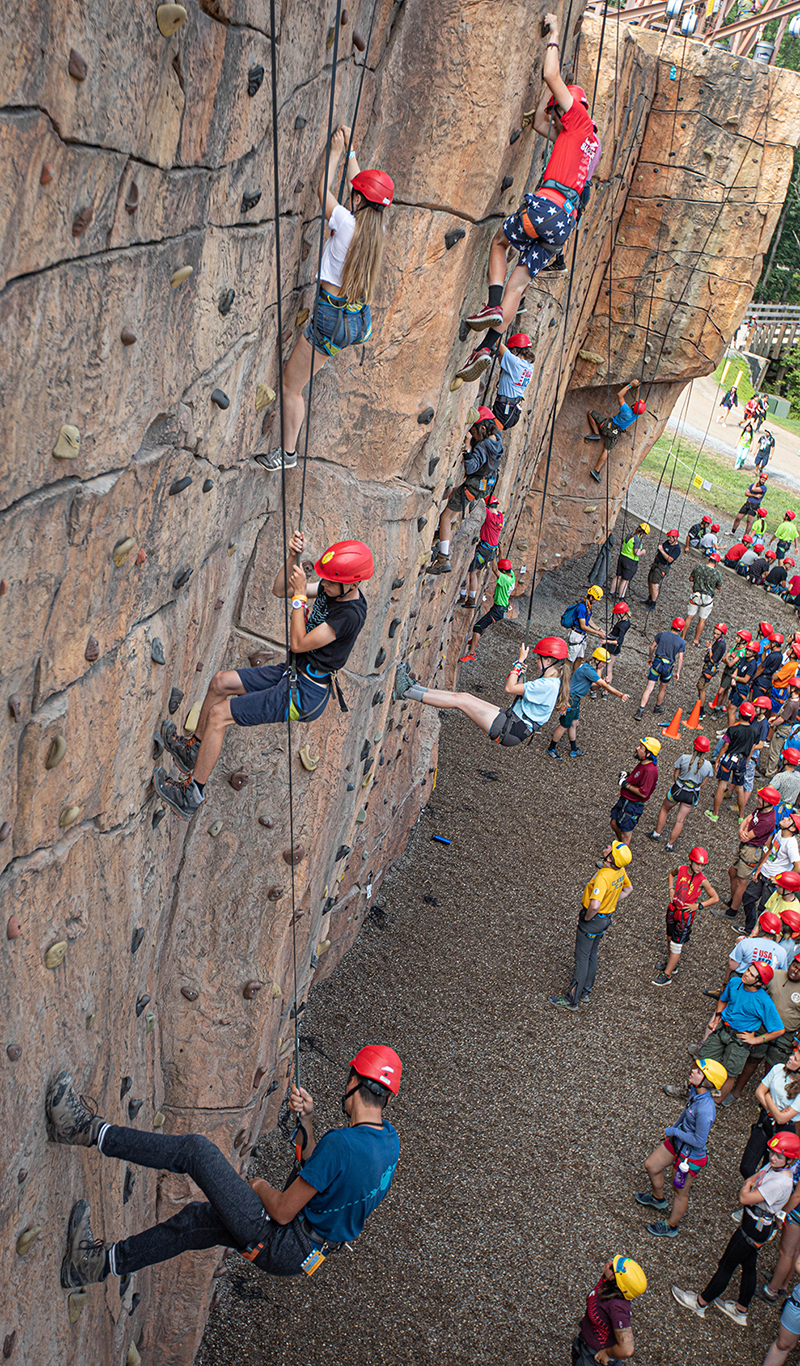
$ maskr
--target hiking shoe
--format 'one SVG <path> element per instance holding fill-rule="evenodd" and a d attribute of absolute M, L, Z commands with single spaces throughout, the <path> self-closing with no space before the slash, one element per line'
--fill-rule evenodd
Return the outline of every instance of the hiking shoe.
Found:
<path fill-rule="evenodd" d="M 701 707 L 699 714 L 699 718 L 703 718 L 706 714 L 706 710 L 705 707 Z"/>
<path fill-rule="evenodd" d="M 688 1095 L 688 1084 L 681 1084 L 677 1085 L 666 1085 L 662 1088 L 664 1093 L 673 1098 L 686 1098 Z"/>
<path fill-rule="evenodd" d="M 154 771 L 152 781 L 158 795 L 182 820 L 187 821 L 192 818 L 203 803 L 204 798 L 196 786 L 190 773 L 181 778 L 174 778 L 168 775 L 165 769 L 159 765 Z"/>
<path fill-rule="evenodd" d="M 594 469 L 590 470 L 590 475 L 595 482 L 601 483 L 601 476 L 599 472 Z"/>
<path fill-rule="evenodd" d="M 661 833 L 654 830 L 646 837 L 657 843 L 661 838 Z"/>
<path fill-rule="evenodd" d="M 465 319 L 466 324 L 470 329 L 481 332 L 491 329 L 502 330 L 504 321 L 502 305 L 488 305 Z"/>
<path fill-rule="evenodd" d="M 563 253 L 559 250 L 553 256 L 548 264 L 543 267 L 539 274 L 547 273 L 554 274 L 567 274 L 568 271 Z"/>
<path fill-rule="evenodd" d="M 716 1307 L 734 1322 L 739 1325 L 745 1327 L 747 1326 L 747 1313 L 739 1310 L 735 1302 L 731 1300 L 725 1300 L 719 1299 L 714 1301 Z"/>
<path fill-rule="evenodd" d="M 779 1299 L 779 1292 L 770 1291 L 769 1285 L 765 1284 L 757 1288 L 756 1294 L 761 1299 L 767 1303 L 773 1305 L 777 1303 Z"/>
<path fill-rule="evenodd" d="M 267 454 L 257 452 L 253 458 L 260 465 L 267 470 L 276 471 L 284 468 L 289 469 L 297 466 L 297 452 L 285 453 L 281 447 Z"/>
<path fill-rule="evenodd" d="M 579 1006 L 575 1005 L 564 995 L 550 995 L 547 999 L 551 1004 L 559 1006 L 568 1010 L 574 1013 L 578 1012 Z"/>
<path fill-rule="evenodd" d="M 461 663 L 474 661 L 476 659 L 476 655 L 473 651 L 473 653 L 468 653 L 460 657 L 459 660 Z"/>
<path fill-rule="evenodd" d="M 86 1285 L 103 1281 L 107 1275 L 107 1251 L 112 1245 L 93 1239 L 90 1221 L 90 1204 L 85 1200 L 79 1200 L 73 1207 L 69 1218 L 67 1236 L 67 1250 L 62 1262 L 60 1280 L 63 1289 L 78 1289 Z"/>
<path fill-rule="evenodd" d="M 403 700 L 414 681 L 411 675 L 408 665 L 402 661 L 397 666 L 393 688 L 393 698 L 396 700 Z"/>
<path fill-rule="evenodd" d="M 653 714 L 655 715 L 664 714 L 664 707 L 657 704 L 653 706 Z"/>
<path fill-rule="evenodd" d="M 634 1198 L 638 1204 L 661 1210 L 665 1209 L 668 1203 L 666 1198 L 658 1198 L 651 1192 L 643 1192 L 639 1193 L 635 1193 Z"/>
<path fill-rule="evenodd" d="M 179 766 L 184 773 L 192 773 L 200 746 L 200 741 L 194 736 L 179 736 L 175 722 L 169 719 L 162 722 L 160 733 L 165 747 L 175 758 Z"/>
<path fill-rule="evenodd" d="M 672 978 L 663 971 L 661 971 L 651 980 L 652 984 L 662 987 L 671 984 Z"/>
<path fill-rule="evenodd" d="M 736 1225 L 741 1223 L 743 1211 L 741 1207 L 732 1212 L 730 1218 Z"/>
<path fill-rule="evenodd" d="M 644 712 L 644 707 L 640 706 L 637 710 L 635 714 L 635 719 L 639 720 L 643 718 Z"/>
<path fill-rule="evenodd" d="M 479 378 L 489 366 L 492 358 L 489 350 L 485 347 L 478 347 L 472 352 L 464 363 L 456 372 L 455 377 L 467 381 Z"/>
<path fill-rule="evenodd" d="M 464 598 L 456 605 L 460 608 L 466 608 L 472 610 L 476 609 L 477 603 L 475 598 Z"/>
<path fill-rule="evenodd" d="M 705 1317 L 706 1310 L 707 1306 L 703 1306 L 699 1305 L 696 1292 L 691 1292 L 684 1290 L 677 1286 L 673 1285 L 671 1289 L 674 1298 L 681 1306 L 690 1310 L 699 1317 Z"/>
<path fill-rule="evenodd" d="M 437 551 L 437 555 L 424 572 L 435 575 L 452 572 L 452 568 L 449 555 L 444 555 Z"/>
<path fill-rule="evenodd" d="M 654 1236 L 673 1238 L 678 1236 L 679 1228 L 670 1226 L 665 1220 L 661 1220 L 646 1224 L 647 1232 Z"/>
<path fill-rule="evenodd" d="M 563 761 L 563 757 L 559 752 L 555 746 L 551 745 L 547 747 L 546 752 L 549 756 L 559 761 Z"/>
<path fill-rule="evenodd" d="M 719 819 L 718 815 L 714 814 L 713 810 L 707 809 L 704 813 L 705 817 L 714 823 L 717 823 Z"/>
<path fill-rule="evenodd" d="M 96 1142 L 97 1136 L 105 1121 L 97 1115 L 96 1104 L 75 1093 L 72 1075 L 67 1071 L 62 1071 L 51 1082 L 47 1090 L 45 1106 L 48 1138 L 50 1142 L 59 1144 L 90 1147 Z"/>
<path fill-rule="evenodd" d="M 677 841 L 676 842 L 670 843 L 668 842 L 665 847 L 667 851 L 671 852 L 675 849 Z"/>
<path fill-rule="evenodd" d="M 586 752 L 576 746 L 577 747 L 570 747 L 570 757 L 583 757 Z"/>

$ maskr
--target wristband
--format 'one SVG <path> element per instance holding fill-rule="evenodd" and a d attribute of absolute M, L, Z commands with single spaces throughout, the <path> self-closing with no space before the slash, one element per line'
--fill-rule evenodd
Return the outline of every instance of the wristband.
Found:
<path fill-rule="evenodd" d="M 356 155 L 354 151 L 350 150 L 348 153 L 348 159 L 355 158 Z"/>
<path fill-rule="evenodd" d="M 560 44 L 553 42 L 546 44 L 547 48 L 554 47 L 558 49 Z"/>
<path fill-rule="evenodd" d="M 303 608 L 307 600 L 306 598 L 297 597 L 292 599 L 292 606 L 293 610 L 299 609 Z"/>

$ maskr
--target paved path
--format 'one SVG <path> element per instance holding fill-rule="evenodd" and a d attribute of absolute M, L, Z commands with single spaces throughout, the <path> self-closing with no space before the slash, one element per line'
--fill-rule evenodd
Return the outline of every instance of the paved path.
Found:
<path fill-rule="evenodd" d="M 743 407 L 734 410 L 738 418 L 728 417 L 727 427 L 718 426 L 717 418 L 722 410 L 718 406 L 723 391 L 711 376 L 694 381 L 685 416 L 686 390 L 681 394 L 668 421 L 668 426 L 675 428 L 690 440 L 699 443 L 705 438 L 705 445 L 715 451 L 734 457 L 738 431 L 737 419 L 743 415 Z M 768 468 L 771 473 L 779 474 L 791 487 L 800 491 L 800 438 L 767 420 L 765 424 L 775 437 L 776 445 Z M 745 464 L 747 469 L 755 468 L 752 455 Z"/>

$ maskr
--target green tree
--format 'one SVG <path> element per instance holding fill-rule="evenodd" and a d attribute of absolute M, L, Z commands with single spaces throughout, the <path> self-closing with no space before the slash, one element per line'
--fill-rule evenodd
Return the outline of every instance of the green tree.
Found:
<path fill-rule="evenodd" d="M 787 192 L 786 200 L 768 251 L 765 256 L 762 274 L 755 292 L 754 302 L 800 304 L 800 148 L 795 151 L 793 174 Z M 800 41 L 792 40 L 798 48 Z"/>
<path fill-rule="evenodd" d="M 786 358 L 786 372 L 784 384 L 784 396 L 790 400 L 792 412 L 794 416 L 800 417 L 800 345 L 796 345 L 788 354 Z"/>

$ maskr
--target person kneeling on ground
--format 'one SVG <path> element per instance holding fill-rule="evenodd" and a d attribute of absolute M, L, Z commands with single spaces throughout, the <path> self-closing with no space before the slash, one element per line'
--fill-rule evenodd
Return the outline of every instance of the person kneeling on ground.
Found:
<path fill-rule="evenodd" d="M 701 846 L 696 846 L 689 852 L 687 864 L 672 869 L 668 874 L 669 900 L 666 916 L 667 956 L 662 968 L 652 980 L 652 984 L 659 986 L 669 985 L 679 968 L 683 947 L 688 943 L 698 905 L 704 909 L 716 905 L 719 901 L 719 895 L 708 880 L 704 871 L 709 861 L 708 851 Z M 700 898 L 704 893 L 707 899 L 701 902 Z"/>
<path fill-rule="evenodd" d="M 635 751 L 637 762 L 630 774 L 624 770 L 620 774 L 620 796 L 610 812 L 610 823 L 614 836 L 628 846 L 644 809 L 644 805 L 655 789 L 658 778 L 657 759 L 661 749 L 661 742 L 651 736 L 644 736 L 638 743 Z"/>
<path fill-rule="evenodd" d="M 539 639 L 532 651 L 537 656 L 540 670 L 539 677 L 529 682 L 523 682 L 529 650 L 525 645 L 521 645 L 518 659 L 506 681 L 505 692 L 516 700 L 505 710 L 469 693 L 426 688 L 414 680 L 406 663 L 398 664 L 393 692 L 395 700 L 417 701 L 444 710 L 460 710 L 495 742 L 505 747 L 514 747 L 530 739 L 549 720 L 556 705 L 561 687 L 561 675 L 567 652 L 566 642 L 557 636 Z"/>
<path fill-rule="evenodd" d="M 358 585 L 375 574 L 371 549 L 360 541 L 342 541 L 329 547 L 314 566 L 320 581 L 308 584 L 299 560 L 306 540 L 299 530 L 292 536 L 290 556 L 273 583 L 273 596 L 291 597 L 290 656 L 286 664 L 221 671 L 214 675 L 204 700 L 194 736 L 180 736 L 174 723 L 168 719 L 161 724 L 161 738 L 185 775 L 182 779 L 168 776 L 164 767 L 156 767 L 152 783 L 162 800 L 183 820 L 190 820 L 204 800 L 204 788 L 221 753 L 225 732 L 230 725 L 250 726 L 294 720 L 311 721 L 322 716 L 334 686 L 344 707 L 335 674 L 345 666 L 366 619 L 367 605 Z"/>
<path fill-rule="evenodd" d="M 469 429 L 469 445 L 465 443 L 461 452 L 464 464 L 465 480 L 452 490 L 447 503 L 440 516 L 438 528 L 438 551 L 426 572 L 437 575 L 451 572 L 450 547 L 453 516 L 460 514 L 465 517 L 479 497 L 486 500 L 494 490 L 503 453 L 499 422 L 488 407 L 478 407 L 478 419 Z"/>
<path fill-rule="evenodd" d="M 494 623 L 501 621 L 505 618 L 509 605 L 510 596 L 515 586 L 515 577 L 511 560 L 503 558 L 490 563 L 490 568 L 496 579 L 493 606 L 475 622 L 463 656 L 461 656 L 459 662 L 464 663 L 475 659 L 477 649 L 482 633 Z"/>
<path fill-rule="evenodd" d="M 596 977 L 599 940 L 613 925 L 613 913 L 620 901 L 630 895 L 632 885 L 626 871 L 632 860 L 631 850 L 624 843 L 614 842 L 605 850 L 598 871 L 585 887 L 576 932 L 575 954 L 572 981 L 566 994 L 548 996 L 549 1003 L 575 1011 L 589 998 Z"/>
<path fill-rule="evenodd" d="M 629 696 L 615 688 L 601 676 L 610 658 L 608 651 L 603 647 L 599 647 L 593 652 L 591 661 L 584 661 L 575 671 L 570 679 L 568 703 L 566 710 L 559 718 L 559 723 L 553 732 L 546 752 L 553 758 L 563 762 L 563 757 L 558 750 L 558 742 L 567 731 L 569 733 L 571 758 L 581 757 L 586 753 L 577 746 L 577 727 L 580 714 L 581 700 L 596 689 L 615 696 L 627 703 Z"/>
<path fill-rule="evenodd" d="M 607 419 L 594 409 L 588 413 L 588 421 L 593 434 L 584 438 L 585 443 L 600 439 L 603 444 L 603 449 L 590 473 L 595 482 L 601 483 L 601 471 L 621 434 L 635 423 L 636 418 L 646 413 L 646 403 L 640 399 L 629 406 L 627 398 L 631 390 L 639 387 L 639 380 L 635 379 L 622 387 L 617 395 L 619 411 Z"/>
<path fill-rule="evenodd" d="M 707 1144 L 709 1132 L 718 1112 L 710 1092 L 721 1088 L 727 1080 L 727 1072 L 721 1064 L 704 1057 L 697 1057 L 690 1072 L 687 1103 L 675 1124 L 665 1129 L 664 1139 L 645 1161 L 645 1167 L 652 1191 L 636 1193 L 634 1198 L 638 1204 L 658 1210 L 666 1210 L 668 1204 L 664 1190 L 664 1172 L 674 1167 L 672 1209 L 670 1215 L 647 1225 L 647 1232 L 658 1237 L 677 1237 L 679 1224 L 687 1212 L 689 1192 L 696 1177 L 708 1164 Z"/>
<path fill-rule="evenodd" d="M 611 1257 L 604 1266 L 601 1278 L 587 1297 L 585 1314 L 579 1326 L 579 1331 L 572 1344 L 572 1366 L 611 1366 L 620 1359 L 631 1359 L 634 1354 L 634 1336 L 632 1331 L 630 1302 L 647 1290 L 647 1278 L 640 1265 L 631 1258 L 619 1255 Z"/>
<path fill-rule="evenodd" d="M 663 801 L 655 827 L 648 838 L 655 842 L 659 841 L 669 813 L 674 806 L 679 806 L 670 842 L 666 844 L 667 851 L 672 851 L 683 829 L 689 810 L 697 805 L 702 788 L 714 771 L 713 766 L 707 757 L 710 750 L 710 740 L 703 734 L 696 736 L 693 746 L 694 755 L 682 754 L 675 763 L 673 784 Z"/>
<path fill-rule="evenodd" d="M 218 1246 L 235 1249 L 260 1270 L 279 1277 L 313 1272 L 322 1260 L 359 1236 L 368 1218 L 388 1193 L 399 1157 L 397 1130 L 383 1119 L 383 1107 L 399 1090 L 403 1064 L 392 1048 L 370 1044 L 359 1051 L 351 1062 L 342 1104 L 350 1127 L 331 1130 L 317 1141 L 312 1130 L 313 1102 L 310 1093 L 293 1085 L 289 1105 L 307 1134 L 306 1156 L 297 1176 L 281 1191 L 259 1178 L 249 1183 L 239 1175 L 216 1146 L 202 1135 L 153 1133 L 107 1123 L 75 1092 L 71 1075 L 62 1071 L 48 1087 L 46 1102 L 47 1135 L 52 1143 L 96 1147 L 101 1156 L 190 1176 L 208 1200 L 189 1204 L 168 1220 L 116 1243 L 93 1239 L 88 1201 L 79 1200 L 72 1209 L 60 1279 L 64 1290 L 104 1281 L 109 1274 L 122 1277 L 184 1253 Z"/>

